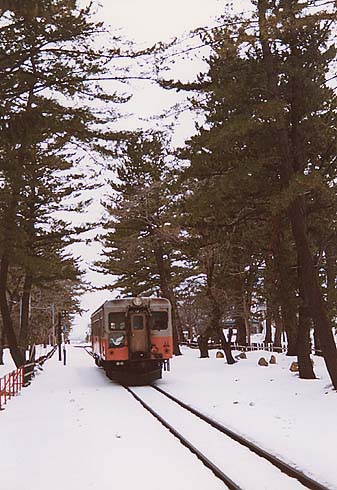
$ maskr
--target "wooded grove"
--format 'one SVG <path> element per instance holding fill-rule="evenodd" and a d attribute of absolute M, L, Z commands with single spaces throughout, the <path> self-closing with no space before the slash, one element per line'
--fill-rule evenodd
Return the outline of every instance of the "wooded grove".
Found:
<path fill-rule="evenodd" d="M 316 377 L 310 355 L 313 348 L 323 356 L 333 385 L 337 389 L 336 304 L 337 201 L 336 196 L 336 51 L 335 40 L 337 9 L 334 2 L 287 0 L 252 0 L 252 9 L 239 15 L 228 8 L 213 27 L 199 27 L 186 41 L 191 46 L 184 50 L 180 39 L 138 53 L 116 36 L 106 49 L 96 40 L 107 28 L 92 20 L 91 7 L 80 9 L 75 1 L 64 0 L 0 1 L 0 184 L 0 300 L 2 337 L 18 366 L 24 362 L 24 351 L 31 342 L 44 342 L 50 334 L 51 308 L 66 309 L 72 314 L 79 311 L 79 291 L 83 286 L 83 269 L 66 247 L 80 239 L 82 230 L 59 218 L 61 210 L 85 210 L 84 190 L 97 185 L 80 170 L 84 153 L 114 176 L 104 184 L 110 189 L 104 200 L 103 232 L 97 238 L 104 248 L 93 269 L 114 278 L 106 287 L 120 296 L 156 295 L 168 298 L 172 304 L 175 354 L 180 355 L 179 343 L 198 334 L 202 355 L 207 355 L 207 342 L 211 338 L 221 343 L 229 363 L 235 362 L 230 349 L 235 330 L 237 343 L 243 347 L 250 344 L 253 325 L 264 326 L 264 341 L 279 349 L 286 344 L 287 354 L 298 357 L 300 378 Z M 142 56 L 141 68 L 122 70 L 116 78 L 152 78 L 164 90 L 186 93 L 185 107 L 195 116 L 195 131 L 178 149 L 172 142 L 174 131 L 156 121 L 151 129 L 125 130 L 111 126 L 118 118 L 116 107 L 129 96 L 103 90 L 98 82 L 104 77 L 114 79 L 113 68 L 119 58 L 132 59 Z M 188 61 L 199 49 L 207 66 L 194 80 L 170 79 L 171 59 Z M 38 318 L 37 311 L 49 312 Z"/>

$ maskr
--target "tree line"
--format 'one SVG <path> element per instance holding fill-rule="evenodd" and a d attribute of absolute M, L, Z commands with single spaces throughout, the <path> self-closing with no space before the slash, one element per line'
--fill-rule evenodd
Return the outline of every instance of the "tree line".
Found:
<path fill-rule="evenodd" d="M 69 251 L 69 246 L 80 240 L 80 233 L 87 229 L 86 225 L 75 227 L 67 217 L 68 212 L 84 212 L 89 202 L 83 198 L 83 191 L 91 187 L 96 171 L 86 174 L 81 164 L 88 152 L 98 155 L 104 151 L 108 130 L 103 128 L 108 116 L 111 120 L 115 105 L 124 99 L 116 93 L 109 93 L 90 80 L 106 74 L 109 62 L 123 55 L 123 44 L 116 36 L 107 48 L 99 48 L 99 36 L 106 30 L 102 23 L 94 22 L 92 5 L 81 9 L 74 0 L 39 0 L 19 1 L 0 1 L 0 283 L 1 343 L 9 346 L 11 354 L 17 366 L 24 365 L 27 345 L 37 342 L 46 342 L 59 311 L 68 310 L 70 318 L 80 310 L 79 295 L 84 288 L 82 277 L 84 272 L 79 262 Z M 104 108 L 104 121 L 101 115 Z"/>
<path fill-rule="evenodd" d="M 112 132 L 107 123 L 116 118 L 115 107 L 124 97 L 106 93 L 93 81 L 111 74 L 111 69 L 119 58 L 137 56 L 116 37 L 108 48 L 95 48 L 96 35 L 106 29 L 91 20 L 91 7 L 79 9 L 75 1 L 57 0 L 27 2 L 0 2 L 0 111 L 0 230 L 0 305 L 3 331 L 17 365 L 22 364 L 24 350 L 32 336 L 32 312 L 46 292 L 57 288 L 58 307 L 76 311 L 82 272 L 75 258 L 65 252 L 82 231 L 59 219 L 56 211 L 71 208 L 72 197 L 86 188 L 89 179 L 79 171 L 84 152 L 96 152 L 104 166 L 115 173 L 110 183 L 111 195 L 105 201 L 105 232 L 100 238 L 104 248 L 101 259 L 96 261 L 95 269 L 116 276 L 109 287 L 125 295 L 162 295 L 172 302 L 176 355 L 186 321 L 198 328 L 204 339 L 219 337 L 231 363 L 231 337 L 222 329 L 228 319 L 235 320 L 240 344 L 248 343 L 253 301 L 266 304 L 266 340 L 281 345 L 281 332 L 286 331 L 288 355 L 297 355 L 301 378 L 315 378 L 310 356 L 312 331 L 324 358 L 333 386 L 337 389 L 337 356 L 333 333 L 336 326 L 336 99 L 333 83 L 333 70 L 336 54 L 334 39 L 336 12 L 333 2 L 286 0 L 254 0 L 252 10 L 239 15 L 227 10 L 214 28 L 199 29 L 192 35 L 199 36 L 202 46 L 208 47 L 207 70 L 190 83 L 159 77 L 164 60 L 158 64 L 158 83 L 166 90 L 184 90 L 188 95 L 190 109 L 200 115 L 195 133 L 180 149 L 172 148 L 170 131 L 146 130 Z M 13 310 L 18 298 L 21 305 L 19 319 Z M 78 201 L 77 212 L 86 205 Z M 158 60 L 164 48 L 159 45 Z"/>
<path fill-rule="evenodd" d="M 310 358 L 313 331 L 316 345 L 322 352 L 333 386 L 337 388 L 337 359 L 334 335 L 336 320 L 336 98 L 332 80 L 336 51 L 334 40 L 336 10 L 332 1 L 321 6 L 315 1 L 280 0 L 276 1 L 256 0 L 250 13 L 241 14 L 225 13 L 216 28 L 197 30 L 203 45 L 209 47 L 208 69 L 191 82 L 163 79 L 158 81 L 166 90 L 183 90 L 189 93 L 190 107 L 204 119 L 196 125 L 196 133 L 186 141 L 184 147 L 171 151 L 168 134 L 154 131 L 130 133 L 121 144 L 116 182 L 112 183 L 113 197 L 105 206 L 109 216 L 106 222 L 107 233 L 102 239 L 105 248 L 102 260 L 97 263 L 98 270 L 115 274 L 118 278 L 113 285 L 124 294 L 162 294 L 172 301 L 177 339 L 181 336 L 181 320 L 192 317 L 206 340 L 212 335 L 220 338 L 230 361 L 230 339 L 222 330 L 226 320 L 234 318 L 241 344 L 247 343 L 252 303 L 257 300 L 267 305 L 267 325 L 266 340 L 281 345 L 281 331 L 286 331 L 288 355 L 298 355 L 300 378 L 315 378 L 315 373 Z M 273 340 L 271 324 L 276 327 Z M 180 352 L 176 341 L 175 354 Z"/>

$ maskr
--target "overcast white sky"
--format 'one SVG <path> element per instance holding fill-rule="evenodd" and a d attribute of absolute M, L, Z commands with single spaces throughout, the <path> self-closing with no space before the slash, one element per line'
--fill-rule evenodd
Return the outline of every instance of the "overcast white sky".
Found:
<path fill-rule="evenodd" d="M 192 29 L 209 23 L 212 18 L 220 14 L 223 10 L 225 2 L 224 0 L 118 0 L 100 0 L 101 7 L 99 16 L 107 23 L 114 27 L 121 28 L 124 33 L 129 37 L 140 43 L 154 43 L 158 41 L 166 41 L 174 36 L 178 36 Z M 237 0 L 238 5 L 242 3 L 242 0 Z"/>
<path fill-rule="evenodd" d="M 159 41 L 168 41 L 175 37 L 179 37 L 198 27 L 214 25 L 216 17 L 224 11 L 226 0 L 100 0 L 97 10 L 97 18 L 115 29 L 120 29 L 120 34 L 142 46 L 150 46 Z M 180 96 L 160 89 L 149 82 L 133 84 L 134 94 L 132 101 L 128 106 L 126 110 L 136 113 L 121 124 L 130 128 L 139 126 L 139 117 L 145 118 L 150 115 L 160 113 L 164 107 L 168 107 L 176 102 Z M 111 293 L 107 292 L 86 293 L 82 299 L 83 308 L 87 310 L 83 317 L 76 317 L 73 332 L 74 336 L 82 334 L 86 331 L 91 313 L 105 300 L 111 298 Z M 177 144 L 181 144 L 184 140 L 193 130 L 193 121 L 187 117 L 182 119 L 176 131 Z M 90 246 L 78 250 L 88 266 L 98 255 L 101 248 L 98 244 L 94 243 Z M 88 279 L 96 286 L 105 284 L 107 278 L 93 273 L 88 273 Z M 236 10 L 240 11 L 249 9 L 249 0 L 234 0 L 233 5 Z M 97 202 L 90 208 L 93 220 L 97 218 L 100 212 L 99 199 L 97 195 Z M 188 66 L 183 66 L 183 70 L 189 70 Z M 82 0 L 83 4 L 89 2 L 86 0 Z"/>

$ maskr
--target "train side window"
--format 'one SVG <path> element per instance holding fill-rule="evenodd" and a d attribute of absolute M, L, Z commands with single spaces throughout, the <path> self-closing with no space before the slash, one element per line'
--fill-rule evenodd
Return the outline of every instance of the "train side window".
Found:
<path fill-rule="evenodd" d="M 92 332 L 94 336 L 99 336 L 99 320 L 97 319 L 93 321 L 92 328 Z"/>
<path fill-rule="evenodd" d="M 109 330 L 125 330 L 125 317 L 124 313 L 120 313 L 110 312 L 108 315 L 108 322 Z"/>
<path fill-rule="evenodd" d="M 151 325 L 151 329 L 154 330 L 166 330 L 168 327 L 168 315 L 167 311 L 154 311 L 153 313 L 152 311 Z"/>
<path fill-rule="evenodd" d="M 135 330 L 142 330 L 144 327 L 144 317 L 141 315 L 133 315 L 132 318 L 132 328 Z"/>

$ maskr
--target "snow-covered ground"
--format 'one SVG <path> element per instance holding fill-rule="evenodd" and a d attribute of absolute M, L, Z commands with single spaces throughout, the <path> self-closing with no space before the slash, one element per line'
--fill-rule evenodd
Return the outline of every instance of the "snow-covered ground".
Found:
<path fill-rule="evenodd" d="M 4 411 L 0 413 L 0 429 L 2 437 L 0 465 L 1 475 L 1 487 L 5 490 L 60 490 L 109 490 L 116 488 L 123 490 L 143 489 L 150 490 L 216 490 L 224 487 L 222 483 L 176 440 L 122 388 L 106 378 L 103 371 L 95 366 L 91 357 L 82 349 L 68 346 L 67 367 L 58 361 L 57 354 L 44 365 L 44 371 L 37 375 L 31 386 L 23 390 L 19 396 L 9 401 Z M 215 356 L 216 351 L 210 351 L 210 359 L 200 359 L 198 350 L 183 348 L 184 355 L 173 359 L 171 372 L 164 374 L 158 385 L 254 441 L 332 489 L 337 489 L 336 452 L 337 428 L 336 420 L 337 394 L 331 387 L 322 358 L 315 358 L 316 380 L 300 380 L 297 374 L 288 371 L 292 359 L 276 353 L 278 364 L 265 367 L 256 366 L 262 352 L 247 353 L 248 357 L 231 366 Z M 293 490 L 293 484 L 280 488 L 266 481 L 264 488 L 272 490 Z M 248 480 L 253 469 L 241 461 Z"/>
<path fill-rule="evenodd" d="M 8 373 L 16 369 L 15 366 L 15 365 L 11 357 L 8 349 L 4 349 L 4 353 L 3 357 L 4 363 L 3 365 L 0 365 L 0 377 L 2 377 Z"/>
<path fill-rule="evenodd" d="M 11 357 L 8 349 L 4 349 L 4 354 L 3 358 L 4 360 L 4 364 L 0 366 L 0 377 L 2 377 L 16 369 L 14 362 Z M 51 349 L 51 347 L 49 346 L 45 347 L 42 345 L 37 345 L 36 348 L 36 359 L 37 359 L 42 356 L 47 354 Z M 27 358 L 29 357 L 29 353 L 27 350 L 26 356 Z"/>

